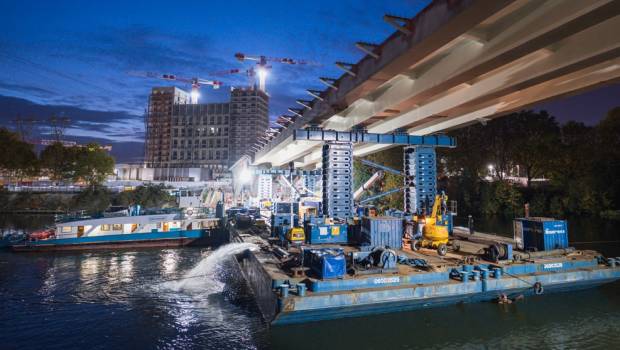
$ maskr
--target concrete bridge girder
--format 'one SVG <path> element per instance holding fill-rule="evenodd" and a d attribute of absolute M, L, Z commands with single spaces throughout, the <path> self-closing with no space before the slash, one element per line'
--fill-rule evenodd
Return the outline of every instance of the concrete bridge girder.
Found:
<path fill-rule="evenodd" d="M 607 80 L 618 78 L 611 61 L 620 56 L 620 41 L 615 33 L 620 26 L 620 1 L 596 1 L 562 2 L 518 1 L 519 7 L 513 4 L 510 13 L 515 14 L 525 10 L 524 18 L 512 19 L 500 16 L 501 11 L 493 18 L 488 18 L 479 25 L 440 48 L 433 54 L 402 71 L 363 98 L 353 101 L 347 109 L 333 116 L 321 125 L 325 128 L 343 131 L 383 113 L 384 119 L 366 126 L 370 132 L 385 133 L 410 125 L 409 131 L 418 135 L 445 130 L 480 118 L 493 116 L 526 106 L 541 100 L 604 83 L 604 79 L 585 79 L 578 74 L 593 74 L 587 67 L 610 68 Z M 296 144 L 287 154 L 274 157 L 284 165 L 288 159 L 303 159 L 303 165 L 315 164 L 321 158 L 312 145 Z M 367 154 L 378 149 L 385 149 L 385 145 L 357 145 L 354 155 Z M 573 77 L 563 82 L 563 86 L 555 91 L 544 91 L 550 81 L 569 76 Z M 256 158 L 258 163 L 279 153 L 278 146 Z M 538 91 L 538 96 L 521 96 L 531 89 Z M 390 116 L 386 109 L 397 112 Z"/>

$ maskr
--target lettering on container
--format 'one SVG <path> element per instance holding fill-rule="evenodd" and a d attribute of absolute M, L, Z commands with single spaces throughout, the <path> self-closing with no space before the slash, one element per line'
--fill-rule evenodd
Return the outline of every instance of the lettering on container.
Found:
<path fill-rule="evenodd" d="M 548 263 L 543 265 L 544 269 L 558 268 L 562 268 L 563 264 L 564 263 Z"/>
<path fill-rule="evenodd" d="M 381 278 L 375 278 L 373 281 L 374 284 L 380 284 L 399 283 L 400 281 L 400 277 L 385 277 Z"/>

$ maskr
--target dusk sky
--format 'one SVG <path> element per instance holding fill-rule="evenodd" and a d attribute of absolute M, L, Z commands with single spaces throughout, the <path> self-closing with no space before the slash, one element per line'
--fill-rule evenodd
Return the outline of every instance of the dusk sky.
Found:
<path fill-rule="evenodd" d="M 353 46 L 356 41 L 381 42 L 394 30 L 381 19 L 384 12 L 410 18 L 431 1 L 314 1 L 310 2 L 280 1 L 261 2 L 249 1 L 196 1 L 178 2 L 156 1 L 3 1 L 0 6 L 0 123 L 8 126 L 17 113 L 39 119 L 47 119 L 54 113 L 63 113 L 72 120 L 67 139 L 79 140 L 93 139 L 118 145 L 115 156 L 135 161 L 141 154 L 140 143 L 143 137 L 143 114 L 151 86 L 173 85 L 169 82 L 130 76 L 129 71 L 151 71 L 189 77 L 216 78 L 227 85 L 217 92 L 203 86 L 201 102 L 226 101 L 228 96 L 228 86 L 248 84 L 248 78 L 243 76 L 213 77 L 210 72 L 234 68 L 249 68 L 252 64 L 238 62 L 233 56 L 235 52 L 310 60 L 324 63 L 320 66 L 287 66 L 274 64 L 266 87 L 271 96 L 270 113 L 272 117 L 285 112 L 297 98 L 307 98 L 304 89 L 325 87 L 316 79 L 320 76 L 338 77 L 341 73 L 332 63 L 336 61 L 356 62 L 363 54 Z M 544 104 L 535 108 L 546 108 L 561 121 L 578 120 L 594 125 L 611 107 L 620 104 L 620 84 Z"/>

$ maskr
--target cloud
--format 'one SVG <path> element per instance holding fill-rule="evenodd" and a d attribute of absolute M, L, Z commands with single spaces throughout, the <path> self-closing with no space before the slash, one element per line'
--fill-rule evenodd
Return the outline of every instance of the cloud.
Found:
<path fill-rule="evenodd" d="M 230 65 L 231 59 L 226 60 L 221 58 L 208 36 L 201 34 L 167 32 L 154 27 L 135 25 L 123 28 L 109 27 L 101 27 L 91 32 L 75 33 L 77 39 L 61 52 L 57 52 L 53 56 L 65 59 L 75 59 L 85 62 L 96 62 L 108 65 L 125 73 L 130 70 L 148 69 L 168 73 L 195 75 L 217 70 Z M 117 80 L 116 84 L 128 86 Z M 191 71 L 199 67 L 200 72 Z"/>
<path fill-rule="evenodd" d="M 51 97 L 56 96 L 56 93 L 50 90 L 30 85 L 20 84 L 15 84 L 4 82 L 0 82 L 0 90 L 14 91 L 19 93 L 23 93 L 39 97 L 43 97 L 47 98 Z"/>
<path fill-rule="evenodd" d="M 34 103 L 30 101 L 14 97 L 0 96 L 0 104 L 3 108 L 3 112 L 0 116 L 0 123 L 9 126 L 13 125 L 12 120 L 19 116 L 30 118 L 40 121 L 37 128 L 32 132 L 49 133 L 48 119 L 53 116 L 62 116 L 70 119 L 69 127 L 65 131 L 67 135 L 82 136 L 90 136 L 108 140 L 108 142 L 117 141 L 143 141 L 143 116 L 130 114 L 122 111 L 96 111 L 65 105 L 45 105 Z"/>

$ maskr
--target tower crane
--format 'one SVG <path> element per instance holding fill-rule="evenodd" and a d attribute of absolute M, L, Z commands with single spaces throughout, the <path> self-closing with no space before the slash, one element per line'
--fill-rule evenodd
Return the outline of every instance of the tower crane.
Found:
<path fill-rule="evenodd" d="M 216 71 L 209 74 L 212 76 L 216 76 L 220 77 L 229 75 L 242 74 L 243 74 L 249 77 L 251 81 L 253 80 L 256 75 L 256 71 L 253 66 L 248 69 L 241 69 L 237 68 L 218 71 Z M 250 84 L 253 85 L 252 81 Z"/>
<path fill-rule="evenodd" d="M 219 81 L 205 79 L 196 77 L 192 78 L 181 77 L 174 74 L 164 74 L 152 72 L 137 72 L 133 71 L 135 72 L 130 72 L 130 75 L 148 78 L 160 79 L 164 80 L 173 81 L 177 81 L 191 84 L 192 88 L 191 93 L 191 103 L 193 104 L 197 103 L 200 95 L 199 90 L 201 86 L 206 85 L 212 86 L 213 89 L 219 89 L 223 84 Z"/>
<path fill-rule="evenodd" d="M 287 58 L 271 57 L 263 55 L 250 55 L 242 53 L 237 53 L 233 56 L 238 60 L 242 62 L 247 61 L 255 61 L 257 68 L 255 72 L 253 68 L 251 68 L 252 74 L 256 74 L 259 79 L 259 89 L 265 92 L 265 83 L 267 75 L 268 70 L 271 69 L 271 65 L 268 63 L 278 63 L 290 65 L 311 65 L 318 66 L 321 64 L 316 62 L 307 60 L 299 59 Z"/>

